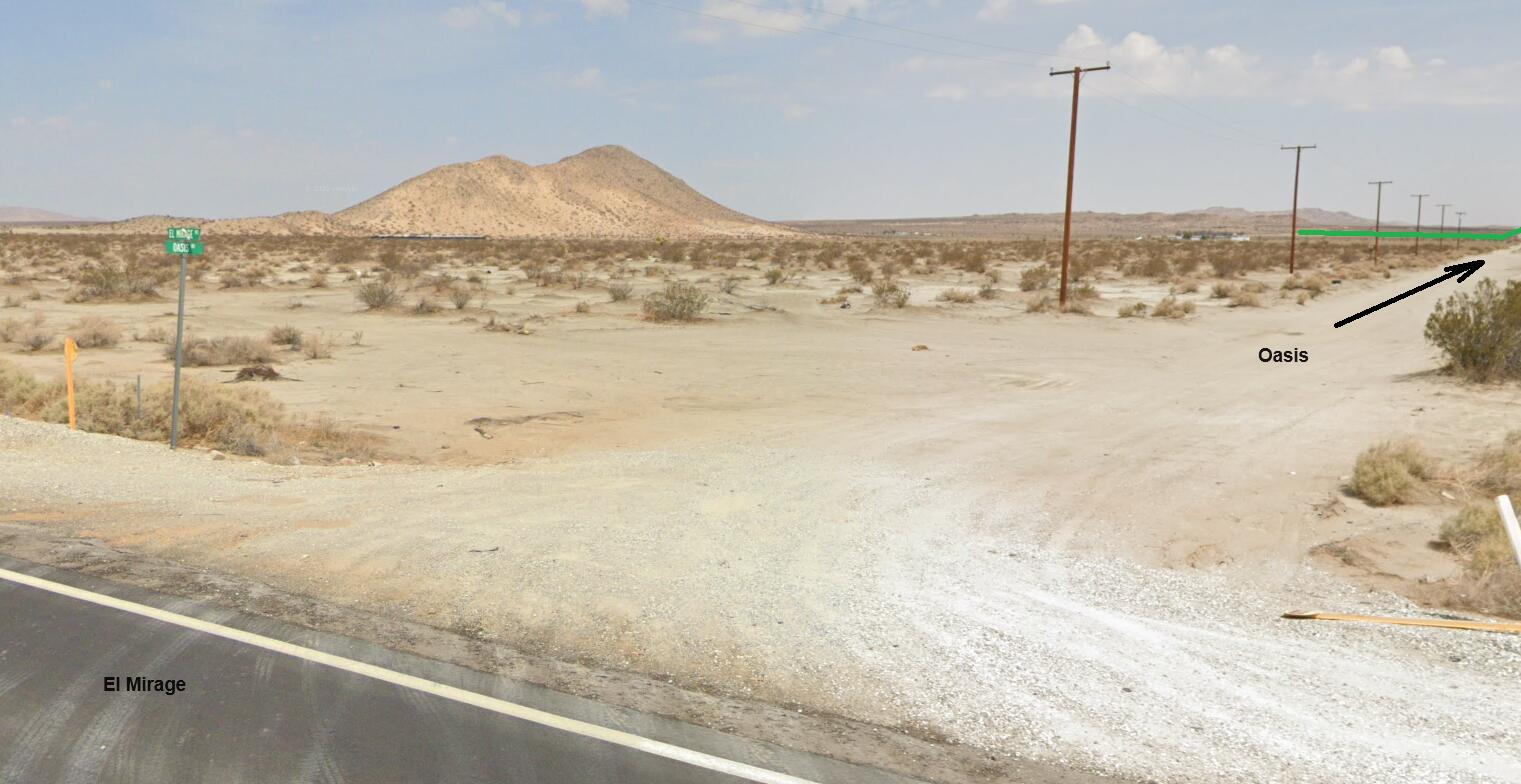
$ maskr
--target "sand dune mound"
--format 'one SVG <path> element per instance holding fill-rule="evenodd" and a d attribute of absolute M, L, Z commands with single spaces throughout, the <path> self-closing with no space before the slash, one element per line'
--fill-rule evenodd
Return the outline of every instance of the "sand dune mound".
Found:
<path fill-rule="evenodd" d="M 628 238 L 666 236 L 772 236 L 791 232 L 718 205 L 669 173 L 620 146 L 597 147 L 548 165 L 531 166 L 501 155 L 433 169 L 334 216 L 369 233 L 481 234 L 495 237 L 544 236 Z"/>

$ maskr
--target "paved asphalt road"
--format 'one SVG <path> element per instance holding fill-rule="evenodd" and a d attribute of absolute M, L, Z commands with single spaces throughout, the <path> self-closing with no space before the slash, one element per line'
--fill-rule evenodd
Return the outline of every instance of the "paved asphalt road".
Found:
<path fill-rule="evenodd" d="M 0 782 L 122 782 L 162 784 L 174 782 L 455 782 L 678 783 L 764 781 L 715 769 L 715 757 L 818 782 L 904 782 L 898 777 L 585 700 L 361 643 L 0 557 L 0 567 L 217 623 L 415 677 L 568 717 L 569 728 L 555 727 L 304 658 L 32 586 L 0 574 Z M 576 731 L 582 721 L 699 752 L 685 761 Z M 106 676 L 185 680 L 180 694 L 106 692 Z"/>

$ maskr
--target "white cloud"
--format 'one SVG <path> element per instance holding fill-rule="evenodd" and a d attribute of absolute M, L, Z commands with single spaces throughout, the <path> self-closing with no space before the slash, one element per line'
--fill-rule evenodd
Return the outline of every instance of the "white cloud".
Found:
<path fill-rule="evenodd" d="M 1389 46 L 1378 50 L 1377 57 L 1379 62 L 1383 65 L 1400 70 L 1408 70 L 1413 66 L 1413 62 L 1405 50 L 1399 46 Z"/>
<path fill-rule="evenodd" d="M 516 27 L 522 24 L 522 15 L 520 11 L 508 7 L 506 3 L 499 0 L 480 0 L 477 2 L 450 7 L 441 15 L 441 21 L 448 27 L 461 30 L 474 28 L 483 24 L 499 22 L 511 27 Z"/>
<path fill-rule="evenodd" d="M 976 15 L 977 19 L 986 21 L 1004 19 L 1009 17 L 1013 9 L 1014 0 L 985 0 Z"/>
<path fill-rule="evenodd" d="M 108 91 L 112 89 L 114 84 L 110 79 L 102 79 L 97 82 L 97 88 L 103 91 Z"/>
<path fill-rule="evenodd" d="M 810 116 L 813 112 L 812 108 L 805 105 L 793 103 L 789 103 L 783 107 L 783 114 L 787 119 L 794 120 L 799 120 Z"/>
<path fill-rule="evenodd" d="M 629 7 L 627 0 L 581 0 L 587 19 L 594 19 L 602 17 L 623 17 L 628 15 Z"/>
<path fill-rule="evenodd" d="M 701 13 L 718 18 L 681 30 L 680 38 L 695 43 L 710 44 L 718 41 L 731 31 L 746 37 L 769 37 L 796 33 L 808 28 L 828 28 L 843 22 L 839 15 L 864 15 L 881 0 L 820 0 L 815 4 L 790 4 L 785 7 L 772 8 L 728 0 L 704 0 L 700 8 Z"/>
<path fill-rule="evenodd" d="M 603 78 L 600 69 L 596 67 L 587 67 L 577 74 L 568 79 L 567 82 L 572 87 L 580 89 L 590 89 L 600 87 L 603 83 Z"/>
<path fill-rule="evenodd" d="M 970 94 L 970 90 L 963 86 L 955 84 L 946 84 L 937 86 L 926 93 L 926 96 L 932 99 L 954 101 L 958 102 L 966 100 Z"/>

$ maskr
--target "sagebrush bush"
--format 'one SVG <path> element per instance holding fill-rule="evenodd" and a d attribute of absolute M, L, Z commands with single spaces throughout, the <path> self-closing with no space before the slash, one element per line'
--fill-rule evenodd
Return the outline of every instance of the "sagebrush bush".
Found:
<path fill-rule="evenodd" d="M 655 321 L 694 321 L 706 307 L 709 300 L 709 295 L 693 284 L 681 281 L 671 281 L 662 290 L 646 295 L 643 304 L 643 311 L 646 317 Z"/>
<path fill-rule="evenodd" d="M 1193 313 L 1195 309 L 1194 303 L 1190 301 L 1182 301 L 1170 295 L 1157 303 L 1152 310 L 1151 317 L 1162 318 L 1181 319 Z"/>
<path fill-rule="evenodd" d="M 275 347 L 268 340 L 243 336 L 220 336 L 214 338 L 186 337 L 183 348 L 183 365 L 190 366 L 242 365 L 274 362 L 276 355 Z M 174 360 L 175 348 L 172 342 L 164 348 L 165 359 Z"/>
<path fill-rule="evenodd" d="M 1467 505 L 1451 518 L 1442 524 L 1439 534 L 1439 540 L 1447 544 L 1454 550 L 1464 554 L 1472 553 L 1475 547 L 1485 539 L 1497 536 L 1504 537 L 1503 525 L 1497 507 L 1491 502 L 1480 502 Z"/>
<path fill-rule="evenodd" d="M 1508 432 L 1500 445 L 1483 453 L 1480 459 L 1481 472 L 1477 483 L 1480 488 L 1493 495 L 1506 494 L 1512 496 L 1521 503 L 1521 430 Z"/>
<path fill-rule="evenodd" d="M 356 288 L 355 297 L 368 311 L 381 310 L 395 306 L 400 301 L 400 291 L 390 280 L 369 280 Z"/>
<path fill-rule="evenodd" d="M 609 297 L 611 302 L 619 302 L 629 299 L 633 291 L 633 285 L 626 281 L 613 281 L 608 284 L 608 291 Z"/>
<path fill-rule="evenodd" d="M 949 302 L 956 304 L 969 304 L 975 302 L 977 298 L 977 293 L 971 290 L 955 288 L 950 288 L 941 291 L 936 297 L 937 301 Z"/>
<path fill-rule="evenodd" d="M 273 327 L 268 334 L 268 340 L 275 345 L 282 345 L 297 349 L 302 346 L 302 331 L 298 328 L 287 324 Z"/>
<path fill-rule="evenodd" d="M 78 302 L 108 300 L 139 300 L 157 297 L 157 288 L 175 275 L 169 266 L 155 263 L 158 258 L 133 254 L 117 262 L 99 261 L 85 265 L 77 274 L 77 287 L 69 296 L 70 301 Z"/>
<path fill-rule="evenodd" d="M 1149 310 L 1148 306 L 1142 302 L 1137 302 L 1119 309 L 1118 316 L 1122 318 L 1137 317 L 1145 317 Z"/>
<path fill-rule="evenodd" d="M 1055 273 L 1047 265 L 1040 264 L 1026 269 L 1020 274 L 1019 287 L 1021 291 L 1033 291 L 1050 287 L 1055 277 Z"/>
<path fill-rule="evenodd" d="M 1388 441 L 1369 448 L 1357 457 L 1349 489 L 1373 506 L 1382 506 L 1406 504 L 1417 499 L 1426 479 L 1430 477 L 1433 465 L 1431 460 L 1417 444 L 1409 441 Z"/>
<path fill-rule="evenodd" d="M 1482 382 L 1521 378 L 1521 281 L 1510 281 L 1503 289 L 1491 279 L 1485 278 L 1470 292 L 1460 292 L 1439 302 L 1425 325 L 1425 338 L 1446 354 L 1450 371 L 1468 380 Z"/>
<path fill-rule="evenodd" d="M 110 320 L 97 316 L 84 316 L 69 331 L 69 336 L 73 338 L 79 348 L 98 348 L 115 346 L 121 339 L 123 332 L 121 327 Z"/>
<path fill-rule="evenodd" d="M 876 302 L 879 306 L 898 309 L 904 308 L 909 302 L 910 292 L 894 281 L 879 281 L 873 285 L 873 295 Z"/>

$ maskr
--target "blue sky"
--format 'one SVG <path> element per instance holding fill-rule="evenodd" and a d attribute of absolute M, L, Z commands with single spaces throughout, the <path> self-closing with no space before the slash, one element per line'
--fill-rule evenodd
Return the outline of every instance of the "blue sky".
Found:
<path fill-rule="evenodd" d="M 1085 78 L 1079 137 L 1078 209 L 1133 212 L 1223 206 L 1287 209 L 1292 183 L 1292 156 L 1277 145 L 1307 142 L 1302 204 L 1372 214 L 1373 179 L 1396 180 L 1385 192 L 1385 216 L 1413 220 L 1415 191 L 1468 211 L 1467 223 L 1521 224 L 1521 157 L 1512 138 L 1521 124 L 1521 55 L 1512 44 L 1521 23 L 1521 4 L 1500 0 L 1461 2 L 1232 2 L 1177 0 L 481 0 L 429 3 L 274 0 L 193 2 L 9 2 L 0 25 L 0 202 L 111 219 L 154 212 L 213 217 L 340 209 L 436 165 L 498 154 L 542 164 L 599 144 L 623 144 L 729 206 L 766 218 L 883 217 L 1060 210 L 1071 81 L 1046 75 L 1051 66 L 1112 61 L 1114 70 Z"/>

